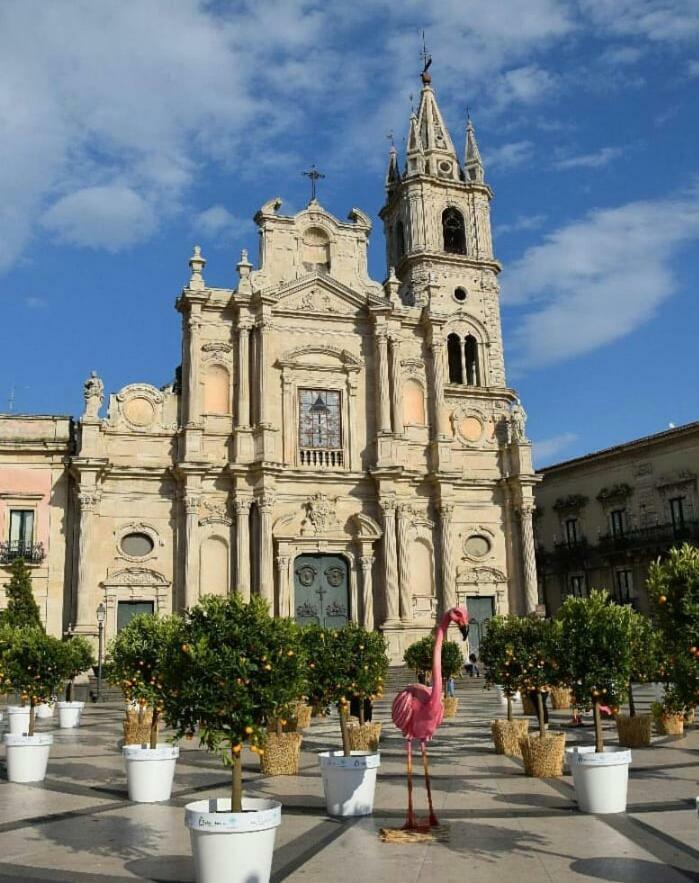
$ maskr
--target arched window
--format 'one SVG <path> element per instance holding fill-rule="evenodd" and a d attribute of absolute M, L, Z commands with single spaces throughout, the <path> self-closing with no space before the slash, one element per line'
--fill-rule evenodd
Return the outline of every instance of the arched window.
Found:
<path fill-rule="evenodd" d="M 478 361 L 478 345 L 475 337 L 469 334 L 465 339 L 464 345 L 466 373 L 466 384 L 472 386 L 480 386 L 480 373 Z"/>
<path fill-rule="evenodd" d="M 464 383 L 462 358 L 461 354 L 462 350 L 461 339 L 456 333 L 450 333 L 447 338 L 447 348 L 449 371 L 449 383 L 462 384 Z"/>
<path fill-rule="evenodd" d="M 402 221 L 398 221 L 395 230 L 396 254 L 396 262 L 400 261 L 405 254 L 405 242 L 404 225 Z"/>
<path fill-rule="evenodd" d="M 444 242 L 444 250 L 449 253 L 460 254 L 466 254 L 465 229 L 464 220 L 462 215 L 456 208 L 450 207 L 445 209 L 442 215 L 443 238 Z"/>

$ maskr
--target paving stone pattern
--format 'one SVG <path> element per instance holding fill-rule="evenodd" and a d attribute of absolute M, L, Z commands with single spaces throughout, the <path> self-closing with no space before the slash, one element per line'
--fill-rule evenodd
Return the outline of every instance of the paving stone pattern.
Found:
<path fill-rule="evenodd" d="M 691 728 L 685 737 L 657 737 L 652 748 L 635 751 L 630 776 L 628 813 L 615 816 L 587 816 L 577 812 L 570 775 L 558 780 L 526 779 L 518 762 L 493 754 L 488 721 L 504 715 L 496 698 L 475 678 L 458 683 L 461 708 L 457 719 L 442 724 L 431 750 L 435 803 L 439 817 L 451 826 L 449 843 L 401 845 L 380 843 L 378 828 L 401 825 L 406 805 L 405 754 L 401 737 L 390 722 L 390 699 L 378 703 L 377 717 L 385 721 L 374 816 L 345 822 L 326 817 L 316 751 L 339 746 L 337 720 L 315 720 L 305 737 L 300 776 L 262 779 L 254 754 L 244 756 L 247 794 L 278 797 L 283 803 L 283 822 L 278 834 L 272 882 L 393 881 L 464 881 L 468 883 L 538 883 L 542 881 L 611 881 L 617 883 L 681 883 L 699 880 L 699 820 L 696 814 L 698 729 Z M 129 804 L 119 746 L 122 711 L 116 703 L 87 706 L 80 731 L 57 731 L 45 783 L 38 785 L 8 784 L 3 771 L 0 783 L 0 881 L 95 883 L 138 880 L 169 882 L 194 880 L 188 834 L 183 825 L 183 805 L 202 796 L 227 796 L 229 776 L 221 764 L 192 742 L 183 742 L 172 801 L 155 805 Z M 593 741 L 592 727 L 568 731 L 568 743 Z M 566 712 L 552 713 L 553 726 L 568 720 Z M 419 810 L 427 806 L 421 784 L 416 794 Z M 614 724 L 606 724 L 610 743 L 616 740 Z"/>

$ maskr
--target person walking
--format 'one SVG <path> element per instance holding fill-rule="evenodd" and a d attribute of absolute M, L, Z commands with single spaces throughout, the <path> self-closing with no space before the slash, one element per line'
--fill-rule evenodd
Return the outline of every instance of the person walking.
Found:
<path fill-rule="evenodd" d="M 480 670 L 478 664 L 478 656 L 473 652 L 469 654 L 469 660 L 470 666 L 469 673 L 471 677 L 475 676 L 479 678 L 480 676 Z"/>

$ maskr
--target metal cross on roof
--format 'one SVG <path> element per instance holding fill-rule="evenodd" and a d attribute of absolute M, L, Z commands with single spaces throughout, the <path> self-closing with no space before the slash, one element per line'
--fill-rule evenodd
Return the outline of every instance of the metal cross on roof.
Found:
<path fill-rule="evenodd" d="M 319 179 L 325 178 L 325 175 L 317 170 L 314 163 L 312 164 L 310 170 L 302 172 L 302 174 L 310 179 L 311 183 L 311 201 L 315 201 L 316 197 L 316 184 Z"/>

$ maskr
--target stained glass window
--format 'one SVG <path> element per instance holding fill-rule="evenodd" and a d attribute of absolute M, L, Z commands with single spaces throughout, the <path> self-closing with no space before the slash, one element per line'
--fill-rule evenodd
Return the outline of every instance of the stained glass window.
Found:
<path fill-rule="evenodd" d="M 340 391 L 301 389 L 299 393 L 299 442 L 301 448 L 322 449 L 341 449 L 341 424 Z"/>

